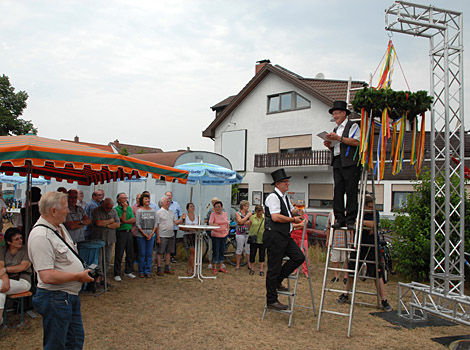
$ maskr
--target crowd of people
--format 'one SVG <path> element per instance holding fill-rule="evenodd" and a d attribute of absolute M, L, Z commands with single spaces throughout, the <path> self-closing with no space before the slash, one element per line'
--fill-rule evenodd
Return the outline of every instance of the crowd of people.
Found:
<path fill-rule="evenodd" d="M 308 277 L 307 261 L 303 252 L 308 250 L 307 235 L 303 236 L 309 217 L 299 208 L 295 207 L 287 195 L 290 181 L 283 168 L 272 173 L 274 191 L 267 196 L 264 205 L 256 205 L 252 213 L 248 200 L 241 201 L 239 209 L 232 215 L 218 198 L 213 198 L 203 220 L 196 215 L 194 203 L 186 203 L 184 213 L 170 190 L 155 203 L 148 191 L 137 194 L 135 204 L 131 206 L 127 194 L 123 192 L 116 195 L 116 203 L 100 189 L 93 192 L 90 202 L 86 202 L 82 190 L 59 188 L 42 196 L 38 188 L 32 187 L 30 203 L 25 203 L 31 210 L 29 227 L 32 227 L 27 246 L 23 241 L 23 234 L 27 225 L 24 207 L 17 227 L 8 228 L 4 237 L 4 246 L 0 248 L 0 318 L 4 307 L 6 296 L 31 289 L 32 266 L 37 273 L 37 289 L 33 299 L 34 308 L 43 318 L 44 348 L 82 348 L 84 340 L 83 324 L 81 319 L 79 294 L 83 283 L 104 283 L 103 276 L 110 269 L 113 256 L 113 278 L 118 283 L 124 278 L 152 278 L 154 269 L 157 277 L 175 274 L 170 264 L 176 262 L 176 236 L 181 224 L 183 233 L 183 245 L 189 252 L 187 275 L 193 274 L 195 266 L 195 230 L 190 226 L 203 224 L 214 226 L 207 232 L 211 239 L 211 252 L 209 256 L 209 268 L 214 275 L 229 273 L 224 263 L 226 241 L 231 227 L 235 226 L 236 256 L 235 271 L 239 271 L 243 252 L 248 257 L 248 275 L 255 275 L 255 266 L 258 254 L 259 276 L 265 277 L 265 260 L 267 255 L 266 290 L 266 304 L 268 308 L 282 311 L 289 307 L 278 301 L 278 292 L 287 290 L 282 281 L 299 268 Z M 349 164 L 349 156 L 357 145 L 357 128 L 348 122 L 344 104 L 336 103 L 330 111 L 339 125 L 324 144 L 332 151 L 335 186 L 334 211 L 337 222 L 331 222 L 332 228 L 353 230 L 357 208 L 357 196 L 352 189 L 357 183 L 357 166 Z M 104 241 L 104 249 L 100 249 L 99 266 L 104 266 L 101 276 L 93 273 L 79 255 L 77 245 L 88 240 Z M 363 243 L 370 243 L 376 222 L 370 214 L 364 217 Z M 380 274 L 377 286 L 384 310 L 390 311 L 392 307 L 387 302 L 383 279 Z M 353 279 L 344 272 L 345 292 L 337 299 L 338 303 L 347 302 Z M 335 266 L 348 259 L 342 253 L 331 257 Z M 338 235 L 333 247 L 344 245 L 345 237 Z M 373 210 L 373 199 L 366 198 L 366 209 Z M 370 260 L 369 254 L 363 251 L 360 258 Z M 343 205 L 345 193 L 348 198 L 347 206 Z M 338 281 L 337 270 L 332 282 Z M 350 261 L 348 270 L 355 269 Z"/>

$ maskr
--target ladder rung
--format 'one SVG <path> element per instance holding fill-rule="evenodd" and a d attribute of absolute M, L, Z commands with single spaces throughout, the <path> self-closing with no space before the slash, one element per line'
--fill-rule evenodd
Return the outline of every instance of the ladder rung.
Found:
<path fill-rule="evenodd" d="M 331 314 L 342 316 L 348 317 L 351 316 L 347 313 L 343 313 L 335 311 L 327 310 L 321 310 L 321 312 Z"/>
<path fill-rule="evenodd" d="M 377 294 L 377 293 L 366 291 L 364 291 L 356 290 L 356 293 L 368 295 L 372 295 L 376 296 Z M 350 294 L 352 294 L 351 291 Z"/>
<path fill-rule="evenodd" d="M 374 304 L 363 302 L 355 301 L 355 304 L 357 304 L 365 306 L 369 306 L 376 307 L 376 304 Z"/>
<path fill-rule="evenodd" d="M 361 263 L 376 264 L 376 261 L 366 260 L 359 260 L 360 264 Z M 352 258 L 354 259 L 349 259 L 349 261 L 356 261 L 356 259 Z"/>
<path fill-rule="evenodd" d="M 286 309 L 288 310 L 280 310 L 271 308 L 267 308 L 268 311 L 272 311 L 274 312 L 288 314 L 292 313 L 292 310 Z"/>
<path fill-rule="evenodd" d="M 362 242 L 361 247 L 375 247 L 375 244 L 371 244 L 363 243 Z"/>
<path fill-rule="evenodd" d="M 376 279 L 375 277 L 367 276 L 358 276 L 358 278 L 362 279 L 360 280 L 370 279 L 374 280 Z"/>
<path fill-rule="evenodd" d="M 347 272 L 354 273 L 354 270 L 349 269 L 339 268 L 328 267 L 328 271 L 334 271 Z"/>
<path fill-rule="evenodd" d="M 293 297 L 295 294 L 291 292 L 281 291 L 277 291 L 277 294 L 280 295 L 284 295 Z"/>
<path fill-rule="evenodd" d="M 357 249 L 351 248 L 340 248 L 342 247 L 334 248 L 332 246 L 331 250 L 343 251 L 347 251 L 352 252 L 357 251 Z"/>
<path fill-rule="evenodd" d="M 293 280 L 297 279 L 297 278 L 296 274 L 292 274 L 287 277 L 289 279 L 295 279 Z"/>
<path fill-rule="evenodd" d="M 342 290 L 331 288 L 325 288 L 325 291 L 340 293 L 349 293 L 344 290 Z"/>

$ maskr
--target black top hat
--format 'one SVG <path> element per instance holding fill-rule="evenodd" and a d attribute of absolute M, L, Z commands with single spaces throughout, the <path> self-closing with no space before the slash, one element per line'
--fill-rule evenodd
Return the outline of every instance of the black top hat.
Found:
<path fill-rule="evenodd" d="M 329 109 L 329 113 L 331 114 L 336 110 L 342 110 L 346 111 L 346 115 L 348 115 L 351 113 L 349 109 L 348 111 L 347 104 L 345 101 L 334 101 L 333 106 L 333 107 Z"/>
<path fill-rule="evenodd" d="M 287 176 L 284 169 L 282 168 L 271 173 L 271 174 L 273 181 L 272 185 L 274 186 L 276 182 L 279 182 L 283 180 L 291 178 L 289 177 L 291 176 Z"/>

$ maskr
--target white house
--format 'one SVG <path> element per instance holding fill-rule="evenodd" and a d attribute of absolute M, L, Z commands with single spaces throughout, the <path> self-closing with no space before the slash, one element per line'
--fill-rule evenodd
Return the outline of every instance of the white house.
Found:
<path fill-rule="evenodd" d="M 293 200 L 303 200 L 310 209 L 330 210 L 333 193 L 332 169 L 329 164 L 330 154 L 317 134 L 323 131 L 332 131 L 335 125 L 328 111 L 335 100 L 346 100 L 348 92 L 348 80 L 313 79 L 300 76 L 278 65 L 271 65 L 269 60 L 259 61 L 255 68 L 255 75 L 237 95 L 231 96 L 211 107 L 217 116 L 203 132 L 203 136 L 211 138 L 214 142 L 214 152 L 222 154 L 231 161 L 233 169 L 245 175 L 244 182 L 240 186 L 241 195 L 253 204 L 261 203 L 272 190 L 270 173 L 276 169 L 283 167 L 291 177 L 290 195 Z M 411 171 L 405 171 L 403 176 L 395 178 L 388 176 L 376 187 L 376 205 L 385 214 L 392 214 L 392 208 L 401 206 L 406 195 L 412 191 L 411 181 L 414 177 Z M 362 81 L 351 81 L 351 89 L 359 89 L 367 84 Z M 354 90 L 351 90 L 350 102 L 354 96 Z"/>

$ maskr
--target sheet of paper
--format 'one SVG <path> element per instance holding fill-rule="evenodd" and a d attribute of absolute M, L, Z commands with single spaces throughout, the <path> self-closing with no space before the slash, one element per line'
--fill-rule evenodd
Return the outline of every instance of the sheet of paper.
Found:
<path fill-rule="evenodd" d="M 340 142 L 336 140 L 329 140 L 326 138 L 326 134 L 327 136 L 328 132 L 324 131 L 318 134 L 317 135 L 317 136 L 326 141 L 330 141 L 331 143 L 331 147 L 332 147 L 338 143 Z"/>

